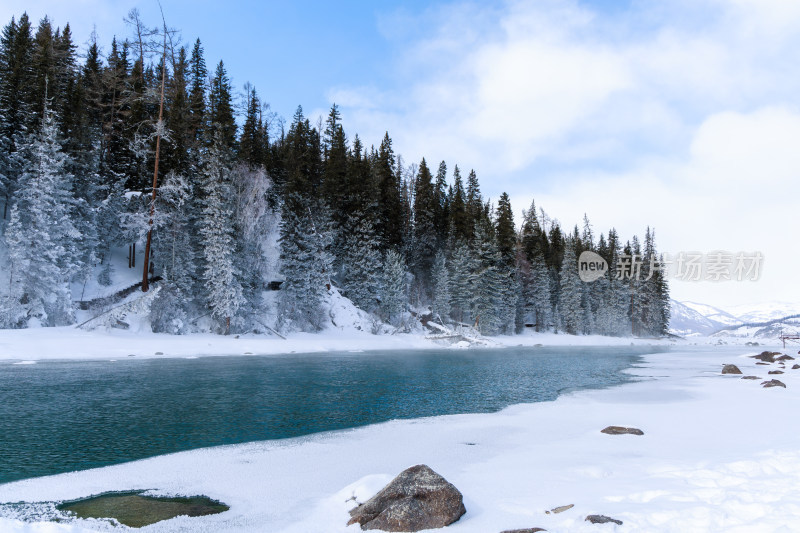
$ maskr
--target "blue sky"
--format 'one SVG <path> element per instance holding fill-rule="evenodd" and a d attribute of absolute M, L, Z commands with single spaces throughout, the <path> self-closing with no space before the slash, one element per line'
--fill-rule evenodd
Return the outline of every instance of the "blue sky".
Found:
<path fill-rule="evenodd" d="M 800 2 L 784 0 L 552 0 L 485 2 L 237 2 L 162 0 L 168 23 L 180 29 L 187 44 L 201 37 L 210 67 L 223 58 L 236 89 L 251 81 L 263 99 L 288 120 L 299 103 L 311 118 L 326 113 L 333 101 L 340 105 L 349 137 L 357 133 L 369 144 L 377 143 L 387 129 L 407 164 L 425 158 L 478 171 L 484 194 L 494 199 L 507 190 L 518 216 L 533 200 L 569 228 L 587 213 L 598 234 L 615 225 L 625 239 L 654 225 L 661 251 L 761 251 L 765 258 L 761 281 L 746 283 L 672 283 L 675 298 L 725 305 L 773 300 L 800 300 L 800 284 L 795 280 L 800 251 L 787 243 L 798 228 L 797 202 L 800 197 Z M 139 7 L 145 20 L 157 25 L 160 19 L 156 1 L 80 0 L 28 0 L 0 6 L 0 16 L 4 21 L 26 9 L 35 21 L 48 12 L 57 26 L 69 21 L 79 42 L 85 41 L 96 23 L 101 45 L 130 34 L 121 20 L 131 7 Z"/>

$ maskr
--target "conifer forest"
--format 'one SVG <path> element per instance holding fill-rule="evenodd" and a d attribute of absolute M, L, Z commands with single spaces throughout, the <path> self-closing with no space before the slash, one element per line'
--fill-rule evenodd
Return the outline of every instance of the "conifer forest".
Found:
<path fill-rule="evenodd" d="M 576 335 L 659 336 L 668 333 L 669 292 L 651 228 L 644 228 L 643 237 L 619 235 L 614 227 L 599 233 L 587 219 L 563 225 L 539 205 L 527 205 L 521 220 L 515 220 L 511 202 L 514 190 L 491 199 L 481 192 L 480 170 L 436 159 L 437 153 L 409 162 L 396 152 L 389 131 L 380 139 L 363 139 L 355 132 L 346 132 L 346 118 L 334 103 L 324 119 L 308 118 L 301 107 L 286 121 L 271 111 L 264 98 L 270 88 L 233 87 L 224 62 L 207 66 L 201 39 L 183 46 L 167 28 L 152 29 L 134 9 L 128 15 L 130 35 L 79 49 L 68 24 L 57 28 L 46 18 L 32 22 L 24 13 L 4 24 L 0 46 L 0 328 L 76 325 L 76 311 L 86 308 L 85 287 L 96 286 L 117 290 L 122 277 L 150 296 L 148 311 L 152 331 L 175 334 L 321 331 L 330 321 L 326 305 L 334 291 L 374 319 L 374 332 L 413 331 L 430 322 L 444 328 L 474 327 L 483 335 L 516 334 L 528 328 Z M 609 274 L 591 283 L 580 281 L 577 257 L 591 250 L 607 261 Z M 615 276 L 623 256 L 642 258 L 638 276 Z"/>

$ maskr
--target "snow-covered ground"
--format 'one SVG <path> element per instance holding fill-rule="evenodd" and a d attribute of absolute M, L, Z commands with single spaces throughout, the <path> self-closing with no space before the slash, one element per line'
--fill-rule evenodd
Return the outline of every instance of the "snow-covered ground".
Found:
<path fill-rule="evenodd" d="M 46 359 L 117 359 L 132 356 L 146 358 L 239 355 L 266 355 L 298 353 L 399 349 L 421 349 L 441 347 L 422 333 L 413 334 L 377 335 L 351 328 L 330 328 L 319 334 L 293 333 L 285 339 L 269 335 L 257 335 L 225 336 L 199 333 L 182 336 L 155 334 L 144 329 L 125 330 L 105 329 L 87 331 L 70 326 L 57 328 L 34 328 L 19 330 L 0 330 L 0 360 L 31 361 Z M 752 340 L 744 337 L 692 337 L 685 340 L 663 339 L 640 339 L 591 335 L 576 336 L 563 334 L 527 332 L 521 335 L 491 337 L 487 339 L 493 346 L 534 346 L 663 345 L 743 344 Z"/>
<path fill-rule="evenodd" d="M 112 490 L 149 489 L 165 494 L 204 494 L 230 504 L 232 510 L 212 517 L 174 519 L 143 528 L 142 532 L 317 532 L 358 531 L 358 526 L 345 527 L 353 498 L 364 501 L 405 467 L 425 462 L 463 492 L 468 513 L 446 531 L 491 533 L 513 528 L 542 527 L 549 531 L 796 532 L 800 514 L 800 420 L 790 412 L 800 399 L 800 369 L 777 376 L 788 388 L 762 389 L 760 381 L 719 374 L 723 363 L 736 363 L 744 373 L 767 378 L 767 371 L 777 366 L 757 366 L 741 347 L 703 345 L 645 357 L 644 365 L 630 371 L 643 380 L 611 389 L 572 393 L 553 402 L 508 407 L 499 413 L 463 415 L 390 422 L 357 429 L 286 440 L 196 450 L 103 468 L 0 485 L 0 502 L 40 502 L 77 498 Z M 8 518 L 0 519 L 0 532 L 58 532 L 109 529 L 98 523 L 68 524 L 26 524 Z M 645 436 L 610 436 L 599 433 L 607 424 L 641 427 Z M 584 521 L 587 514 L 603 514 L 622 520 L 625 524 L 596 526 Z M 545 514 L 545 510 L 570 503 L 576 506 L 560 514 Z"/>

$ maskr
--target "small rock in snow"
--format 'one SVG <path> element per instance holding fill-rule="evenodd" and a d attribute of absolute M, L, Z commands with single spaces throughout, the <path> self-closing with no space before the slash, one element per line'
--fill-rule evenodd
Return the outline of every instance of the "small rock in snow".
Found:
<path fill-rule="evenodd" d="M 722 374 L 742 374 L 741 370 L 735 365 L 731 364 L 725 364 L 722 370 Z"/>
<path fill-rule="evenodd" d="M 757 376 L 744 376 L 740 379 L 750 380 L 754 380 L 761 379 Z"/>
<path fill-rule="evenodd" d="M 155 355 L 164 355 L 164 353 L 159 351 L 155 352 Z"/>
<path fill-rule="evenodd" d="M 522 529 L 508 530 L 503 531 L 500 533 L 534 533 L 546 531 L 548 531 L 542 528 L 535 527 L 533 528 Z"/>
<path fill-rule="evenodd" d="M 768 374 L 783 374 L 784 372 L 780 370 L 772 370 L 774 371 L 769 371 Z"/>
<path fill-rule="evenodd" d="M 793 369 L 800 369 L 800 364 L 795 364 L 790 368 Z"/>
<path fill-rule="evenodd" d="M 795 358 L 788 355 L 781 355 L 781 356 L 776 358 L 775 361 L 782 361 L 791 360 L 795 360 Z"/>
<path fill-rule="evenodd" d="M 786 387 L 786 385 L 782 382 L 776 379 L 771 379 L 773 380 L 765 381 L 761 383 L 764 388 L 779 387 L 787 388 Z"/>
<path fill-rule="evenodd" d="M 595 524 L 614 523 L 618 525 L 622 525 L 623 523 L 622 521 L 603 515 L 588 515 L 585 520 L 591 522 L 589 523 Z"/>
<path fill-rule="evenodd" d="M 757 362 L 756 365 L 769 365 L 769 363 L 763 362 Z"/>
<path fill-rule="evenodd" d="M 562 512 L 566 511 L 574 507 L 574 504 L 570 504 L 568 505 L 560 506 L 550 510 L 553 514 L 558 514 Z"/>
<path fill-rule="evenodd" d="M 637 428 L 624 427 L 618 426 L 609 426 L 600 431 L 602 433 L 612 435 L 632 434 L 633 435 L 644 435 L 643 431 Z"/>

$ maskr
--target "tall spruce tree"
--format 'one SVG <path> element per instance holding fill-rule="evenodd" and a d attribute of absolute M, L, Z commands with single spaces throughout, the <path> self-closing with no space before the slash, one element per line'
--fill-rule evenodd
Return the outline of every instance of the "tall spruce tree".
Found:
<path fill-rule="evenodd" d="M 80 268 L 77 245 L 81 235 L 74 225 L 74 199 L 72 195 L 72 177 L 67 171 L 67 157 L 62 151 L 58 136 L 58 127 L 53 112 L 45 107 L 43 120 L 39 129 L 21 149 L 24 155 L 23 171 L 5 236 L 7 242 L 11 267 L 11 290 L 4 307 L 5 327 L 25 327 L 33 325 L 58 326 L 74 323 L 74 318 L 69 281 Z"/>

